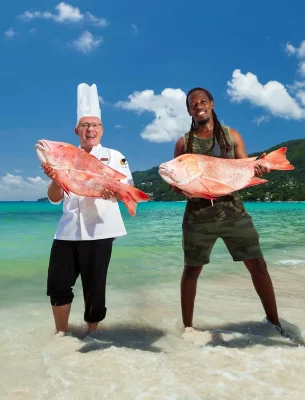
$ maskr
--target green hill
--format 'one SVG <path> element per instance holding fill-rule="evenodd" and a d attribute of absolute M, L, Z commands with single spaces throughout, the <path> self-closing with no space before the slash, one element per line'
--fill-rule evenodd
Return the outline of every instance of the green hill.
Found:
<path fill-rule="evenodd" d="M 293 140 L 281 143 L 264 151 L 268 153 L 281 147 L 287 147 L 287 157 L 295 169 L 291 171 L 273 171 L 263 177 L 268 179 L 268 183 L 241 190 L 240 193 L 244 201 L 300 201 L 305 200 L 305 139 L 298 140 Z M 149 194 L 153 200 L 160 201 L 170 201 L 185 200 L 185 196 L 179 195 L 172 191 L 168 184 L 158 175 L 158 167 L 153 168 L 145 171 L 135 171 L 133 175 L 135 186 Z M 249 156 L 260 156 L 263 152 L 250 154 Z"/>

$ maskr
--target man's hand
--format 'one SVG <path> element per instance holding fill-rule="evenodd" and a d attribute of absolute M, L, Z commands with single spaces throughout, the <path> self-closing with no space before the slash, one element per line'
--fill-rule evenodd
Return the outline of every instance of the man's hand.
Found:
<path fill-rule="evenodd" d="M 55 171 L 47 164 L 43 163 L 45 164 L 42 164 L 42 169 L 43 169 L 45 174 L 59 187 L 61 187 L 57 180 L 57 176 Z"/>
<path fill-rule="evenodd" d="M 262 165 L 256 164 L 254 168 L 254 172 L 256 177 L 260 177 L 261 176 L 265 173 L 269 173 L 270 171 L 270 169 L 269 168 Z M 260 157 L 260 159 L 264 159 L 266 157 L 266 153 L 263 153 Z"/>
<path fill-rule="evenodd" d="M 48 164 L 44 163 L 42 165 L 42 170 L 43 168 L 45 174 L 51 179 L 51 182 L 48 188 L 48 196 L 50 200 L 54 202 L 58 202 L 62 200 L 64 195 L 63 189 L 57 179 L 56 171 L 53 170 Z"/>
<path fill-rule="evenodd" d="M 109 189 L 104 189 L 104 191 L 102 193 L 101 197 L 106 200 L 107 200 L 115 196 L 113 192 L 108 190 Z"/>
<path fill-rule="evenodd" d="M 115 194 L 115 193 L 107 189 L 104 189 L 103 193 L 102 193 L 101 197 L 106 200 L 113 198 L 116 198 L 117 200 L 121 200 L 121 196 L 119 194 Z"/>

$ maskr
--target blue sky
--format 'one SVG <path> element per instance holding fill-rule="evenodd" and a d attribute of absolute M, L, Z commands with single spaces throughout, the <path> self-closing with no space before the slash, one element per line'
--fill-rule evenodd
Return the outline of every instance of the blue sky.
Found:
<path fill-rule="evenodd" d="M 33 200 L 44 195 L 47 182 L 41 170 L 34 148 L 36 141 L 43 138 L 79 144 L 73 130 L 76 121 L 76 90 L 79 83 L 97 84 L 101 99 L 102 117 L 105 129 L 102 144 L 120 151 L 126 156 L 133 171 L 148 169 L 172 158 L 175 141 L 188 129 L 190 122 L 185 106 L 185 93 L 194 86 L 205 87 L 213 93 L 218 119 L 239 131 L 244 138 L 248 152 L 261 151 L 283 141 L 305 137 L 305 2 L 300 0 L 292 2 L 259 0 L 254 2 L 218 0 L 212 2 L 171 0 L 163 1 L 118 0 L 110 2 L 90 1 L 10 0 L 0 14 L 1 87 L 0 96 L 2 145 L 0 149 L 0 200 Z"/>

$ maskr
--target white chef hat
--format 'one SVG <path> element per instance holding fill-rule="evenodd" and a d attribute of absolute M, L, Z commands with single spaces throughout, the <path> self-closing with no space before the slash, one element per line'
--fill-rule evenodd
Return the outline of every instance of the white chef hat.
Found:
<path fill-rule="evenodd" d="M 91 87 L 87 83 L 82 83 L 78 85 L 77 94 L 77 122 L 81 118 L 85 116 L 89 116 L 101 118 L 101 110 L 99 105 L 99 101 L 97 87 L 94 83 Z"/>

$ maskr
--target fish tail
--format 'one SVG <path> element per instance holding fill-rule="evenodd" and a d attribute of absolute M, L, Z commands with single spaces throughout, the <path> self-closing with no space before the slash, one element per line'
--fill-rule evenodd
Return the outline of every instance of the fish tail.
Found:
<path fill-rule="evenodd" d="M 262 159 L 268 162 L 268 167 L 273 170 L 293 170 L 294 168 L 287 159 L 286 156 L 287 147 L 283 147 L 270 153 Z"/>
<path fill-rule="evenodd" d="M 141 202 L 150 200 L 150 198 L 147 194 L 132 186 L 128 185 L 125 186 L 127 186 L 125 190 L 124 191 L 120 193 L 121 197 L 121 198 L 129 212 L 134 217 L 136 213 L 136 209 L 138 202 Z"/>

